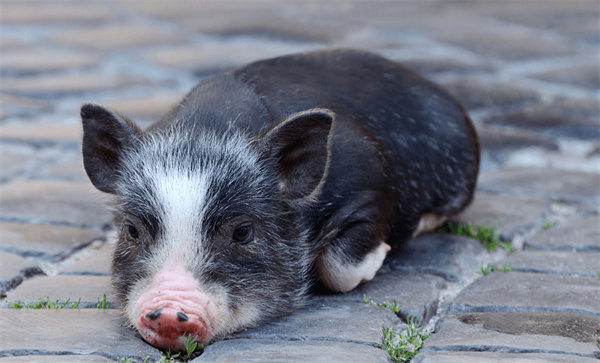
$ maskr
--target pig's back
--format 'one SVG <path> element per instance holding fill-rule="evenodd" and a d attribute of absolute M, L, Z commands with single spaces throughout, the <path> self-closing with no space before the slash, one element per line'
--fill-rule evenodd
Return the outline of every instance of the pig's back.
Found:
<path fill-rule="evenodd" d="M 454 214 L 470 201 L 478 172 L 479 150 L 476 133 L 462 106 L 439 87 L 395 63 L 370 53 L 346 50 L 340 51 L 319 52 L 288 56 L 253 63 L 234 72 L 234 76 L 255 88 L 273 119 L 279 119 L 301 110 L 318 107 L 332 109 L 337 115 L 330 179 L 324 190 L 324 205 L 337 197 L 372 191 L 394 201 L 397 218 L 410 218 L 410 223 L 416 223 L 413 216 L 431 212 L 443 214 Z"/>

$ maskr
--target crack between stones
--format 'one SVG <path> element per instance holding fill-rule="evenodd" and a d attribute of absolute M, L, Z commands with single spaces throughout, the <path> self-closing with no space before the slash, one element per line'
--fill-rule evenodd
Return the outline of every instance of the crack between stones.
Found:
<path fill-rule="evenodd" d="M 521 354 L 534 353 L 538 353 L 570 355 L 600 359 L 600 352 L 596 352 L 592 354 L 565 351 L 563 350 L 540 349 L 532 348 L 522 348 L 499 345 L 445 345 L 441 346 L 435 346 L 425 347 L 420 350 L 420 352 L 429 352 L 427 351 L 436 352 L 444 351 L 451 352 L 485 352 L 508 353 L 516 353 Z"/>
<path fill-rule="evenodd" d="M 0 222 L 14 223 L 43 225 L 72 227 L 90 229 L 102 231 L 110 230 L 110 225 L 106 224 L 98 225 L 94 225 L 82 223 L 73 223 L 68 221 L 60 220 L 55 220 L 39 218 L 27 218 L 15 216 L 0 216 Z"/>
<path fill-rule="evenodd" d="M 511 268 L 511 271 L 531 273 L 549 274 L 558 275 L 578 276 L 583 277 L 596 277 L 596 274 L 583 272 L 571 271 L 565 271 L 551 270 L 531 268 Z"/>
<path fill-rule="evenodd" d="M 62 261 L 74 254 L 86 248 L 96 241 L 104 243 L 107 241 L 107 237 L 97 237 L 72 247 L 68 247 L 57 253 L 49 253 L 44 251 L 20 249 L 21 248 L 0 246 L 0 250 L 20 256 L 24 258 L 31 258 L 41 262 L 57 263 Z"/>
<path fill-rule="evenodd" d="M 516 307 L 496 305 L 488 305 L 480 306 L 476 305 L 452 303 L 448 310 L 448 313 L 460 313 L 483 312 L 522 312 L 545 313 L 551 313 L 555 312 L 564 313 L 591 314 L 590 315 L 600 316 L 600 312 L 593 311 L 585 309 L 556 307 L 547 307 L 525 306 Z"/>

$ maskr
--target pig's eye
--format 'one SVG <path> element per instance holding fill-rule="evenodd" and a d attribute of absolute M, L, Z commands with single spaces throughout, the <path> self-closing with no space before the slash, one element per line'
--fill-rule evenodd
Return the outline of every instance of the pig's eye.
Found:
<path fill-rule="evenodd" d="M 246 225 L 242 225 L 236 228 L 233 234 L 232 238 L 232 242 L 234 243 L 238 243 L 242 244 L 250 242 L 253 238 L 253 230 L 252 225 L 248 224 Z"/>
<path fill-rule="evenodd" d="M 139 235 L 138 231 L 135 227 L 131 225 L 124 226 L 127 230 L 128 237 L 131 239 L 138 239 Z"/>

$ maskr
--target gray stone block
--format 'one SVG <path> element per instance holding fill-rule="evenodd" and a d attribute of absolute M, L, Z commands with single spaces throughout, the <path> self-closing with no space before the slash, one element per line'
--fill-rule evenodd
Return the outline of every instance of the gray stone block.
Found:
<path fill-rule="evenodd" d="M 558 274 L 588 276 L 597 277 L 597 273 L 600 272 L 600 253 L 594 253 L 592 252 L 584 253 L 557 251 L 523 251 L 512 254 L 497 264 L 511 263 L 511 271 L 526 272 L 531 272 L 549 274 Z"/>
<path fill-rule="evenodd" d="M 559 334 L 547 335 L 540 329 L 525 330 L 519 331 L 507 329 L 504 331 L 496 326 L 486 326 L 485 321 L 487 313 L 481 315 L 482 321 L 472 321 L 472 325 L 461 321 L 460 316 L 446 316 L 437 322 L 434 334 L 426 340 L 420 353 L 436 351 L 453 352 L 479 352 L 561 354 L 575 359 L 579 357 L 598 358 L 598 352 L 595 342 L 585 341 L 579 341 L 570 337 L 566 337 Z M 499 321 L 513 327 L 519 327 L 523 322 L 518 320 L 524 316 L 516 314 L 506 316 Z M 542 319 L 538 319 L 538 325 L 541 321 L 553 323 L 551 314 Z M 588 329 L 598 328 L 598 318 L 591 316 L 594 325 Z M 527 322 L 532 322 L 537 319 L 531 319 Z"/>
<path fill-rule="evenodd" d="M 35 262 L 10 253 L 0 251 L 0 297 L 5 297 L 7 291 L 15 288 L 24 281 L 25 278 L 40 274 L 45 274 Z"/>
<path fill-rule="evenodd" d="M 494 272 L 477 280 L 466 288 L 454 299 L 449 308 L 449 312 L 453 313 L 464 312 L 553 312 L 586 313 L 600 316 L 600 279 L 595 277 L 515 272 Z"/>
<path fill-rule="evenodd" d="M 64 352 L 69 354 L 67 355 L 46 355 L 41 352 L 37 355 L 35 351 L 26 351 L 27 355 L 4 357 L 0 357 L 0 362 L 5 363 L 11 362 L 20 363 L 18 362 L 27 363 L 52 363 L 75 362 L 100 363 L 109 363 L 107 362 L 115 363 L 115 357 L 113 359 L 94 354 L 85 355 L 81 354 L 71 354 L 68 352 Z M 117 362 L 122 362 L 118 359 L 124 357 L 117 357 Z M 46 353 L 52 353 L 51 351 Z"/>
<path fill-rule="evenodd" d="M 22 256 L 34 258 L 48 262 L 58 262 L 95 241 L 101 241 L 105 240 L 105 232 L 95 229 L 56 225 L 38 224 L 12 223 L 0 222 L 0 234 L 2 238 L 0 249 L 6 251 Z"/>
<path fill-rule="evenodd" d="M 0 315 L 0 357 L 54 355 L 97 355 L 108 358 L 114 361 L 118 358 L 132 357 L 142 362 L 148 355 L 152 361 L 158 360 L 161 356 L 158 351 L 141 340 L 131 329 L 124 327 L 120 319 L 119 311 L 111 310 L 84 309 L 72 310 L 41 310 L 19 309 L 3 309 Z"/>
<path fill-rule="evenodd" d="M 527 231 L 534 225 L 539 225 L 547 208 L 548 202 L 540 198 L 528 196 L 520 196 L 488 193 L 484 192 L 476 192 L 474 199 L 471 205 L 458 216 L 458 220 L 464 223 L 470 223 L 491 226 L 497 225 L 497 230 L 505 240 L 510 240 L 516 233 L 523 233 Z M 480 179 L 488 174 L 485 173 L 480 175 Z"/>
<path fill-rule="evenodd" d="M 16 289 L 7 293 L 7 301 L 37 302 L 40 298 L 44 300 L 49 299 L 53 302 L 57 300 L 65 301 L 70 298 L 70 303 L 76 303 L 81 297 L 81 306 L 87 306 L 96 307 L 99 299 L 103 300 L 105 294 L 107 295 L 107 299 L 111 304 L 111 308 L 115 308 L 114 299 L 111 292 L 110 277 L 106 276 L 87 276 L 60 275 L 56 276 L 47 276 L 30 279 L 24 282 Z"/>
<path fill-rule="evenodd" d="M 429 233 L 410 240 L 405 248 L 390 255 L 386 261 L 386 266 L 393 270 L 406 271 L 415 271 L 439 276 L 450 282 L 463 283 L 463 276 L 471 274 L 478 268 L 480 258 L 488 253 L 479 241 L 465 237 L 442 233 Z"/>
<path fill-rule="evenodd" d="M 290 315 L 273 320 L 254 328 L 249 329 L 233 335 L 230 339 L 252 339 L 299 340 L 330 341 L 350 342 L 374 346 L 381 343 L 383 338 L 382 329 L 387 326 L 397 330 L 401 322 L 391 310 L 356 302 L 346 301 L 323 301 L 311 300 L 305 308 Z"/>
<path fill-rule="evenodd" d="M 478 178 L 478 190 L 483 191 L 545 199 L 550 198 L 555 201 L 586 204 L 595 208 L 600 200 L 600 174 L 547 168 L 510 168 L 482 173 Z M 510 210 L 519 211 L 517 207 Z"/>
<path fill-rule="evenodd" d="M 476 352 L 466 351 L 462 352 L 436 351 L 428 351 L 417 354 L 411 361 L 413 363 L 438 363 L 442 362 L 447 363 L 496 363 L 500 362 L 519 363 L 571 363 L 575 362 L 582 363 L 596 363 L 599 361 L 595 358 L 585 357 L 571 354 L 559 354 L 537 353 L 526 352 L 526 354 L 520 353 L 509 353 L 484 351 Z"/>
<path fill-rule="evenodd" d="M 350 292 L 345 294 L 319 295 L 314 297 L 315 299 L 332 301 L 330 300 L 350 301 L 363 303 L 364 298 L 373 299 L 375 303 L 381 303 L 385 302 L 393 304 L 394 299 L 401 308 L 397 315 L 405 320 L 410 316 L 416 317 L 421 324 L 426 324 L 437 311 L 440 291 L 447 287 L 446 282 L 440 277 L 418 272 L 398 271 L 381 271 L 373 280 L 362 284 Z"/>
<path fill-rule="evenodd" d="M 109 224 L 112 219 L 101 199 L 101 193 L 95 190 L 91 184 L 86 182 L 59 181 L 46 180 L 42 181 L 27 181 L 15 182 L 1 186 L 2 202 L 0 206 L 0 220 L 5 221 L 31 222 L 81 227 L 85 226 L 101 228 Z"/>
<path fill-rule="evenodd" d="M 389 355 L 384 350 L 368 345 L 339 341 L 287 340 L 274 340 L 237 339 L 226 341 L 221 341 L 208 346 L 202 355 L 191 362 L 217 362 L 221 363 L 230 362 L 279 362 L 283 363 L 292 362 L 361 362 L 386 363 L 390 362 Z"/>
<path fill-rule="evenodd" d="M 82 258 L 77 257 L 74 260 L 70 259 L 65 263 L 60 265 L 60 275 L 103 275 L 105 276 L 110 275 L 112 254 L 114 249 L 114 245 L 106 243 L 98 248 L 94 248 L 90 247 L 86 250 L 87 254 Z"/>
<path fill-rule="evenodd" d="M 600 216 L 596 215 L 592 215 L 580 220 L 542 231 L 525 242 L 524 249 L 530 248 L 538 250 L 551 250 L 574 251 L 585 252 L 589 251 L 596 252 L 600 252 Z"/>

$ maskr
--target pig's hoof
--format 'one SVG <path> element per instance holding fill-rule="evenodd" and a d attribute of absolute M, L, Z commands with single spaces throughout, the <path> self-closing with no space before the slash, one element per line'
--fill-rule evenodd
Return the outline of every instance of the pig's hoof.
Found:
<path fill-rule="evenodd" d="M 330 289 L 337 292 L 346 292 L 351 290 L 362 282 L 372 280 L 382 265 L 387 253 L 391 250 L 390 246 L 383 241 L 377 248 L 365 256 L 363 260 L 358 264 L 354 265 L 346 261 L 342 261 L 330 248 L 321 256 L 317 266 L 317 272 L 322 282 Z"/>
<path fill-rule="evenodd" d="M 138 322 L 138 329 L 143 338 L 149 343 L 159 348 L 168 348 L 174 351 L 178 351 L 185 350 L 185 340 L 192 336 L 196 336 L 198 342 L 204 342 L 211 334 L 210 329 L 202 318 L 196 315 L 184 312 L 174 308 L 157 308 L 146 312 L 141 316 Z"/>

